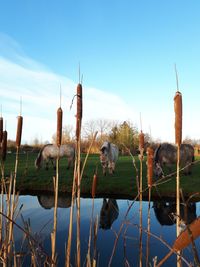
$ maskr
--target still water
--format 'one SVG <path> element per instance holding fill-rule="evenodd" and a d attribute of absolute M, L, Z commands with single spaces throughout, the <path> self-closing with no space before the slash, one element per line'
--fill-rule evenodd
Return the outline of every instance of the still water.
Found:
<path fill-rule="evenodd" d="M 97 198 L 94 201 L 93 219 L 98 216 L 99 228 L 98 226 L 97 244 L 98 266 L 108 266 L 115 243 L 116 245 L 115 252 L 110 265 L 115 267 L 126 266 L 138 266 L 139 264 L 139 207 L 139 202 L 134 202 L 130 200 L 110 199 Z M 53 225 L 54 201 L 52 196 L 41 195 L 39 196 L 21 196 L 19 198 L 19 206 L 23 203 L 22 214 L 25 221 L 30 220 L 31 233 L 42 243 L 46 252 L 51 255 L 50 233 L 52 232 Z M 173 203 L 161 201 L 162 202 L 150 202 L 150 223 L 151 233 L 171 245 L 175 241 L 176 231 L 174 221 L 174 217 L 168 215 L 176 211 Z M 58 199 L 58 209 L 57 238 L 56 251 L 58 255 L 58 266 L 64 266 L 65 260 L 65 246 L 67 242 L 69 220 L 71 199 L 63 196 Z M 89 229 L 92 212 L 92 199 L 81 198 L 81 257 L 82 266 L 85 266 L 85 262 L 88 245 Z M 169 251 L 165 244 L 151 235 L 149 249 L 149 262 L 153 265 L 153 258 L 157 256 L 159 262 Z M 191 204 L 187 210 L 189 223 L 200 215 L 200 202 Z M 74 267 L 75 264 L 76 244 L 76 209 L 74 213 L 73 234 L 71 261 Z M 143 217 L 142 215 L 143 229 L 147 230 L 148 202 L 143 201 L 142 208 Z M 191 247 L 188 247 L 183 254 L 185 259 L 189 262 L 195 263 Z M 144 230 L 142 235 L 143 253 L 143 266 L 145 266 L 147 235 Z M 18 249 L 22 243 L 22 232 L 15 228 L 15 239 Z M 176 256 L 172 255 L 163 266 L 176 266 Z M 200 253 L 200 237 L 195 241 L 199 255 Z M 19 215 L 17 223 L 23 226 L 22 218 Z M 29 261 L 26 259 L 23 266 L 29 266 Z M 183 218 L 185 210 L 181 209 Z M 184 262 L 182 266 L 187 266 Z M 127 210 L 130 209 L 127 216 Z M 115 238 L 119 235 L 119 239 Z"/>

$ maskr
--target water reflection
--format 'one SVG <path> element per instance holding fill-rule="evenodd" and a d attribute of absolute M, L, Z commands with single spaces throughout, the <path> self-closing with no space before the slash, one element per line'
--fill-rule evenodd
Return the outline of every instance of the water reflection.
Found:
<path fill-rule="evenodd" d="M 54 207 L 55 201 L 54 195 L 39 195 L 37 196 L 38 200 L 38 201 L 41 207 L 43 207 L 45 209 L 50 209 Z M 61 208 L 69 208 L 71 205 L 71 197 L 62 196 L 58 196 L 58 207 Z"/>
<path fill-rule="evenodd" d="M 139 221 L 139 202 L 122 199 L 115 199 L 107 197 L 94 199 L 94 218 L 99 217 L 99 228 L 97 236 L 97 247 L 99 255 L 99 266 L 108 266 L 109 261 L 116 241 L 116 235 L 121 228 L 121 233 L 118 237 L 118 240 L 113 260 L 111 266 L 124 266 L 125 256 L 130 266 L 139 266 L 139 233 L 138 229 Z M 24 204 L 23 217 L 26 221 L 30 219 L 31 225 L 31 229 L 33 233 L 38 233 L 42 236 L 43 244 L 46 252 L 51 256 L 51 247 L 50 236 L 52 231 L 53 219 L 54 195 L 45 195 L 44 193 L 37 196 L 20 196 L 19 200 L 19 204 Z M 171 246 L 176 238 L 175 218 L 171 215 L 176 212 L 175 207 L 175 200 L 170 202 L 164 201 L 157 201 L 151 202 L 151 207 L 150 211 L 151 219 L 151 233 L 161 238 Z M 59 195 L 58 206 L 59 204 L 58 215 L 57 240 L 57 245 L 56 250 L 59 255 L 59 262 L 58 267 L 65 267 L 65 249 L 68 237 L 71 197 L 68 195 Z M 88 240 L 90 229 L 91 217 L 92 199 L 86 198 L 81 198 L 81 246 L 82 262 L 86 258 L 88 247 Z M 159 260 L 165 256 L 170 250 L 160 241 L 151 237 L 150 240 L 150 251 L 149 262 L 153 265 L 153 257 L 157 256 Z M 183 205 L 181 205 L 181 213 L 182 219 L 188 212 L 188 217 L 187 221 L 190 222 L 200 215 L 200 203 L 190 203 L 185 213 Z M 73 237 L 71 254 L 72 266 L 76 266 L 75 258 L 76 252 L 76 212 L 74 212 Z M 147 230 L 147 221 L 148 201 L 143 201 L 143 228 Z M 19 251 L 21 248 L 21 240 L 23 240 L 23 234 L 16 228 L 16 233 Z M 186 259 L 193 262 L 193 253 L 188 249 L 183 252 Z M 175 266 L 177 256 L 173 255 L 164 266 Z M 144 232 L 143 237 L 143 242 L 144 256 L 146 252 L 146 236 Z M 200 251 L 200 243 L 198 238 L 197 250 Z M 22 267 L 30 266 L 26 260 Z M 17 223 L 20 224 L 21 217 L 18 217 Z M 145 257 L 142 265 L 145 266 Z M 126 218 L 127 210 L 129 210 L 128 216 Z M 124 227 L 120 228 L 122 224 Z M 132 203 L 131 209 L 129 209 Z"/>
<path fill-rule="evenodd" d="M 174 202 L 156 201 L 157 202 L 153 202 L 153 207 L 155 214 L 156 217 L 158 221 L 161 225 L 172 225 L 176 223 L 176 203 Z M 185 204 L 181 203 L 180 208 L 180 216 L 182 221 L 188 224 L 189 224 L 196 219 L 197 215 L 196 214 L 196 203 L 190 203 L 187 205 L 183 205 Z"/>
<path fill-rule="evenodd" d="M 99 227 L 105 230 L 110 229 L 114 221 L 118 218 L 119 214 L 119 208 L 116 199 L 109 198 L 108 200 L 105 198 L 104 197 L 100 213 L 100 225 Z"/>

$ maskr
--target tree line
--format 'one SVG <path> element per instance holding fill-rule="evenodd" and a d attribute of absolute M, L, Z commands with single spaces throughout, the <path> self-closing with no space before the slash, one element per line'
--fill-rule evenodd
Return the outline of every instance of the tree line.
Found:
<path fill-rule="evenodd" d="M 95 140 L 92 148 L 91 153 L 98 153 L 101 146 L 104 141 L 109 141 L 115 143 L 119 147 L 121 154 L 126 154 L 127 152 L 126 148 L 128 148 L 132 154 L 138 153 L 139 135 L 140 132 L 136 126 L 132 122 L 128 121 L 118 122 L 113 120 L 99 119 L 97 120 L 91 120 L 87 121 L 82 125 L 81 148 L 82 152 L 87 152 L 96 132 L 98 132 L 97 138 Z M 72 125 L 64 125 L 62 133 L 62 143 L 76 143 L 75 130 Z M 42 142 L 35 138 L 31 145 L 26 144 L 22 145 L 22 150 L 33 151 L 38 151 L 41 147 L 47 143 L 52 143 L 56 143 L 56 134 L 53 134 L 51 142 L 48 141 Z M 152 138 L 149 133 L 144 133 L 146 147 L 150 144 L 156 147 L 161 141 Z M 186 137 L 183 141 L 184 143 L 188 143 L 194 146 L 200 144 L 200 140 L 191 139 L 190 137 Z M 15 141 L 8 140 L 8 147 L 11 151 L 15 151 Z"/>
<path fill-rule="evenodd" d="M 82 140 L 81 144 L 82 152 L 86 152 L 88 149 L 93 139 L 96 132 L 98 132 L 97 138 L 95 140 L 92 149 L 91 153 L 98 153 L 101 146 L 104 141 L 109 141 L 118 145 L 119 149 L 122 154 L 126 154 L 127 150 L 125 149 L 128 148 L 133 154 L 137 153 L 139 140 L 139 132 L 136 126 L 134 126 L 132 122 L 128 121 L 120 122 L 109 120 L 100 119 L 98 120 L 91 120 L 84 123 L 82 127 Z M 65 126 L 63 129 L 63 143 L 75 142 L 75 139 L 73 127 L 69 126 Z M 146 133 L 145 136 L 145 143 L 149 143 L 151 140 L 150 135 Z M 54 133 L 53 139 L 54 144 L 56 140 L 56 136 Z"/>

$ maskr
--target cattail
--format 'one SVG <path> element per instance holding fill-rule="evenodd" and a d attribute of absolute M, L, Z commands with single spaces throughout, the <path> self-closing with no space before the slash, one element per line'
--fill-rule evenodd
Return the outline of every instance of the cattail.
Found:
<path fill-rule="evenodd" d="M 80 127 L 81 129 L 80 122 L 77 118 L 76 121 L 76 140 L 79 140 L 80 132 Z"/>
<path fill-rule="evenodd" d="M 199 217 L 189 225 L 189 229 L 187 228 L 178 236 L 173 245 L 172 250 L 156 265 L 159 267 L 163 265 L 163 264 L 173 253 L 174 252 L 180 251 L 184 249 L 189 245 L 198 237 L 200 236 L 200 217 Z"/>
<path fill-rule="evenodd" d="M 177 91 L 174 98 L 174 103 L 175 119 L 175 144 L 179 146 L 181 145 L 182 139 L 182 94 L 178 91 Z"/>
<path fill-rule="evenodd" d="M 0 117 L 0 144 L 2 142 L 3 136 L 3 117 Z"/>
<path fill-rule="evenodd" d="M 139 135 L 139 150 L 142 151 L 140 150 L 144 149 L 144 135 L 142 131 L 141 131 Z"/>
<path fill-rule="evenodd" d="M 23 122 L 23 118 L 22 116 L 18 116 L 17 118 L 18 120 L 17 127 L 16 142 L 16 146 L 19 147 L 20 147 L 21 143 L 22 130 Z"/>
<path fill-rule="evenodd" d="M 81 128 L 82 112 L 82 85 L 79 83 L 77 87 L 77 108 L 76 123 L 76 136 L 77 140 L 79 139 Z"/>
<path fill-rule="evenodd" d="M 81 120 L 82 118 L 82 85 L 80 84 L 78 84 L 77 89 L 77 118 Z"/>
<path fill-rule="evenodd" d="M 189 229 L 186 228 L 178 237 L 175 241 L 173 247 L 174 250 L 178 251 L 182 250 L 188 246 L 191 242 L 192 241 L 191 238 L 194 240 L 200 235 L 200 217 L 199 217 L 189 225 Z M 191 233 L 191 237 L 189 233 L 189 232 L 190 231 Z"/>
<path fill-rule="evenodd" d="M 147 150 L 147 173 L 148 187 L 151 187 L 153 182 L 152 180 L 153 176 L 153 164 L 154 152 L 152 148 L 150 147 L 148 147 Z"/>
<path fill-rule="evenodd" d="M 61 108 L 62 107 L 58 108 L 57 113 L 57 146 L 60 146 L 62 141 L 62 118 L 63 112 Z"/>
<path fill-rule="evenodd" d="M 2 156 L 2 161 L 5 161 L 6 160 L 7 148 L 7 131 L 5 131 L 7 130 L 3 131 L 2 144 L 2 153 L 1 158 Z"/>
<path fill-rule="evenodd" d="M 93 178 L 92 189 L 92 198 L 94 198 L 96 193 L 97 181 L 97 174 L 94 174 Z"/>

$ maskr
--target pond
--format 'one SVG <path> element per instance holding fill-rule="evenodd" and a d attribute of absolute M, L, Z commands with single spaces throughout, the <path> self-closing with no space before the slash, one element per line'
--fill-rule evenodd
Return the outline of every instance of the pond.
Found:
<path fill-rule="evenodd" d="M 97 266 L 108 266 L 110 261 L 111 266 L 139 266 L 139 243 L 140 238 L 139 231 L 139 224 L 140 220 L 139 209 L 139 202 L 130 200 L 105 198 L 95 198 L 94 203 L 93 218 L 95 219 L 98 215 L 97 254 Z M 166 201 L 150 202 L 150 230 L 152 234 L 149 241 L 149 263 L 153 264 L 153 259 L 156 255 L 159 261 L 170 251 L 164 243 L 165 242 L 172 246 L 176 236 L 176 228 L 174 218 L 172 214 L 175 212 L 175 203 Z M 50 234 L 53 228 L 54 201 L 53 196 L 47 195 L 34 196 L 22 195 L 19 198 L 19 206 L 23 204 L 21 213 L 25 221 L 30 220 L 30 226 L 33 236 L 38 240 L 40 240 L 46 252 L 51 256 L 51 249 Z M 58 266 L 65 266 L 65 246 L 67 242 L 71 200 L 70 197 L 61 196 L 58 200 L 58 211 L 57 216 L 58 220 L 57 227 L 57 236 L 56 251 L 58 255 Z M 86 266 L 86 256 L 87 252 L 90 227 L 90 222 L 92 214 L 92 199 L 86 198 L 81 198 L 81 258 L 82 266 Z M 143 266 L 146 266 L 147 235 L 146 233 L 149 202 L 143 200 L 142 207 L 142 227 L 144 231 L 142 232 L 143 258 Z M 195 203 L 191 203 L 187 210 L 189 224 L 197 217 L 200 216 L 200 202 Z M 76 211 L 74 211 L 72 248 L 71 255 L 71 261 L 73 266 L 75 266 L 76 243 Z M 15 225 L 15 236 L 16 248 L 21 249 L 23 233 Z M 188 262 L 194 263 L 194 258 L 192 249 L 190 246 L 184 250 L 183 255 Z M 176 266 L 176 256 L 172 255 L 163 266 Z M 199 255 L 200 253 L 200 237 L 195 242 Z M 18 216 L 17 223 L 23 227 L 22 217 Z M 23 266 L 29 266 L 29 259 L 25 258 Z M 181 207 L 181 214 L 184 218 L 184 209 Z M 113 250 L 114 252 L 112 259 L 111 258 Z M 182 266 L 187 266 L 184 262 Z"/>

